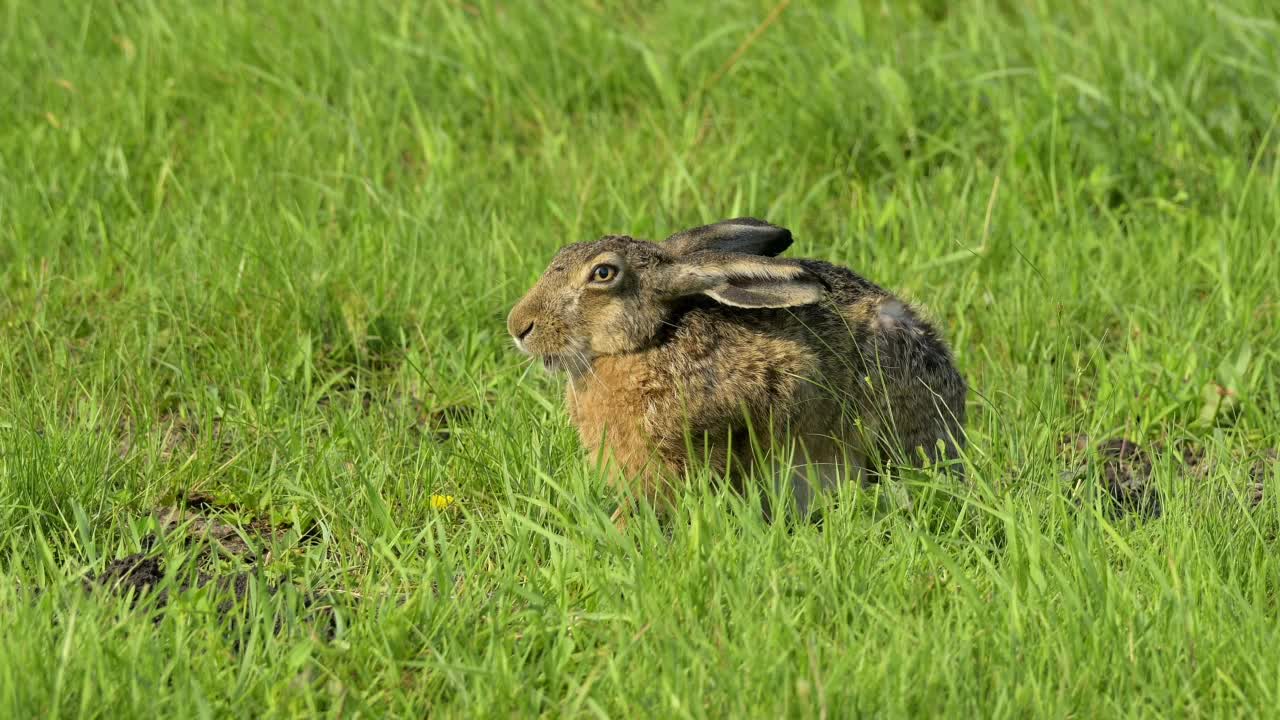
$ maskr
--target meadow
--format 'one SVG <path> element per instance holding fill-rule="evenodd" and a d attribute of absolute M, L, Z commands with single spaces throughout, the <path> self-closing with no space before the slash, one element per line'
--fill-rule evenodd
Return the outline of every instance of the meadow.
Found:
<path fill-rule="evenodd" d="M 1267 715 L 1280 705 L 1280 464 L 1280 269 L 1280 10 L 1269 0 L 1110 2 L 1026 0 L 516 2 L 483 0 L 166 3 L 153 0 L 0 1 L 0 716 L 13 717 L 435 716 L 440 717 L 1234 717 Z M 617 498 L 584 460 L 562 407 L 562 384 L 513 350 L 503 319 L 560 245 L 613 232 L 649 237 L 739 214 L 759 216 L 794 230 L 793 254 L 845 264 L 918 304 L 943 330 L 970 385 L 966 484 L 925 476 L 903 479 L 910 506 L 850 488 L 815 523 L 763 522 L 756 497 L 714 493 L 696 476 L 670 522 L 642 513 L 622 535 L 608 521 Z M 1117 472 L 1159 496 L 1159 513 L 1113 502 Z M 1146 454 L 1121 468 L 1098 446 L 1121 437 Z"/>

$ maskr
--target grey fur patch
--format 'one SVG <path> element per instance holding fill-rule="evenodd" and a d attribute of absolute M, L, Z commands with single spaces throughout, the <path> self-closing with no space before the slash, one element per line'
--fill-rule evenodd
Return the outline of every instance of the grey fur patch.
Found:
<path fill-rule="evenodd" d="M 907 329 L 915 325 L 914 320 L 905 304 L 898 300 L 892 299 L 880 304 L 875 321 L 878 329 L 888 331 Z"/>

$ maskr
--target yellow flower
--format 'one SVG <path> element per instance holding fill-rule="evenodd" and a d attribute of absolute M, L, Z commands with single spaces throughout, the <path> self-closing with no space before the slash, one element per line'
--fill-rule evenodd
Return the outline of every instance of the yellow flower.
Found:
<path fill-rule="evenodd" d="M 431 507 L 436 510 L 443 510 L 451 506 L 455 500 L 454 496 L 450 495 L 441 495 L 433 494 L 430 499 Z"/>

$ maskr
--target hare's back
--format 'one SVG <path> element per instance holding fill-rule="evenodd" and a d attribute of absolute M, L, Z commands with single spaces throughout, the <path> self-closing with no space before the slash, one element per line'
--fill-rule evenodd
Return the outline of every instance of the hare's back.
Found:
<path fill-rule="evenodd" d="M 892 295 L 887 290 L 847 268 L 823 261 L 810 259 L 802 259 L 797 261 L 810 272 L 820 278 L 827 287 L 831 297 L 838 305 L 849 305 Z"/>

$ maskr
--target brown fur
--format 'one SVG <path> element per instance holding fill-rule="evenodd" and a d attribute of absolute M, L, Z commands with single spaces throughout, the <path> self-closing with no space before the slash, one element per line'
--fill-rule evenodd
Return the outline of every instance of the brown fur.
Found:
<path fill-rule="evenodd" d="M 730 226 L 707 226 L 673 236 L 674 246 L 697 249 L 678 254 L 659 244 L 615 236 L 563 248 L 541 279 L 512 311 L 507 324 L 521 348 L 569 372 L 565 402 L 586 450 L 608 463 L 611 481 L 666 510 L 691 463 L 705 462 L 736 485 L 758 462 L 749 435 L 766 446 L 778 444 L 795 455 L 775 471 L 792 484 L 801 509 L 808 507 L 810 474 L 825 488 L 844 478 L 864 478 L 869 465 L 892 460 L 914 464 L 956 459 L 963 444 L 966 387 L 938 333 L 903 301 L 848 270 L 815 260 L 791 261 L 765 257 L 790 245 L 790 234 L 766 223 L 736 221 Z M 619 268 L 612 283 L 592 282 L 593 268 L 603 263 Z M 728 242 L 737 250 L 759 248 L 758 254 L 715 251 Z M 776 234 L 759 238 L 740 233 L 770 230 Z"/>

